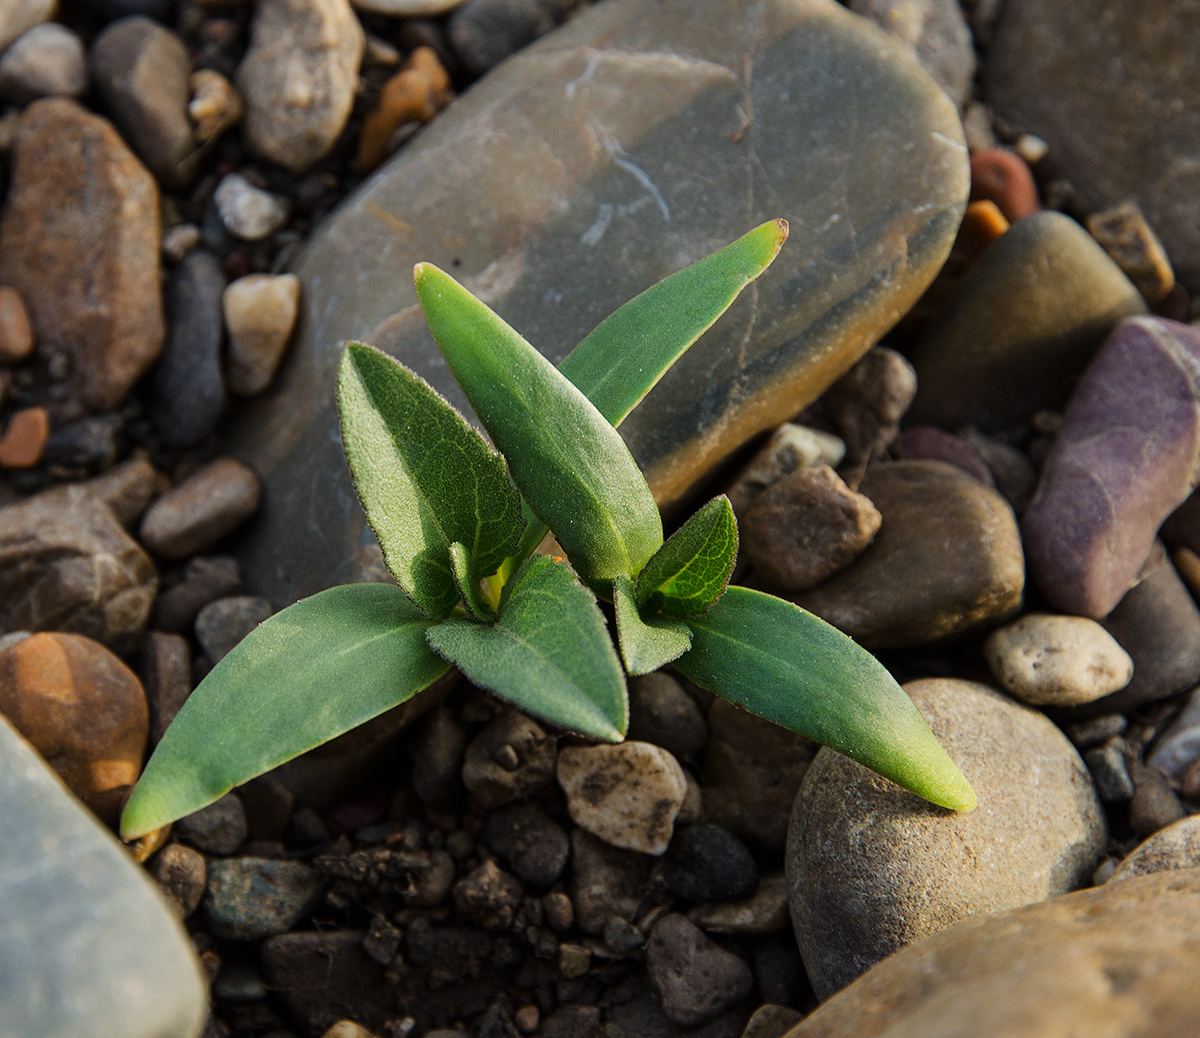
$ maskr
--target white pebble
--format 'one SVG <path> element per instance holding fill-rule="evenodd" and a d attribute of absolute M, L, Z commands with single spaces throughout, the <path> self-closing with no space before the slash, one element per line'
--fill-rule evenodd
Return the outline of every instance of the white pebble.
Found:
<path fill-rule="evenodd" d="M 255 187 L 240 174 L 230 173 L 222 179 L 213 196 L 222 222 L 228 231 L 238 238 L 254 241 L 266 238 L 284 225 L 288 217 L 289 207 L 287 200 L 279 196 Z"/>

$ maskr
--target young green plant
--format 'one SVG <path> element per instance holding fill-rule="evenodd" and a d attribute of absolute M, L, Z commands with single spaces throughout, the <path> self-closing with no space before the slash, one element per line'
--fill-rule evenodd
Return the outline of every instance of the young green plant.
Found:
<path fill-rule="evenodd" d="M 600 740 L 619 743 L 629 726 L 626 678 L 671 663 L 690 680 L 743 708 L 839 750 L 934 803 L 953 809 L 972 809 L 975 794 L 905 693 L 881 664 L 836 629 L 790 603 L 755 590 L 727 586 L 737 556 L 737 524 L 727 497 L 710 500 L 666 541 L 654 497 L 616 428 L 671 366 L 773 260 L 787 236 L 786 223 L 774 220 L 648 289 L 602 322 L 557 368 L 449 275 L 427 263 L 415 268 L 416 293 L 434 337 L 495 448 L 418 375 L 368 344 L 348 343 L 338 371 L 338 401 L 345 452 L 360 499 L 396 583 L 339 586 L 300 601 L 264 622 L 214 667 L 184 705 L 155 750 L 125 809 L 120 831 L 132 839 L 208 805 L 230 789 L 413 698 L 455 665 L 473 682 L 554 726 Z M 533 554 L 549 529 L 570 561 Z M 613 603 L 617 647 L 597 597 Z"/>

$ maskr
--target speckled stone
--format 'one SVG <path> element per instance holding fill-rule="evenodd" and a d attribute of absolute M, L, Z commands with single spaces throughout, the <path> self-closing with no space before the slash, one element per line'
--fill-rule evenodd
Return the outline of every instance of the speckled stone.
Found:
<path fill-rule="evenodd" d="M 1179 820 L 1155 833 L 1135 848 L 1118 866 L 1111 879 L 1120 880 L 1170 870 L 1200 868 L 1200 815 L 1193 815 Z"/>
<path fill-rule="evenodd" d="M 654 389 L 620 429 L 662 502 L 674 502 L 705 472 L 751 437 L 793 416 L 854 363 L 922 293 L 948 252 L 967 194 L 967 159 L 955 108 L 901 46 L 830 0 L 771 0 L 751 9 L 715 0 L 668 0 L 650 7 L 636 0 L 593 7 L 500 66 L 377 173 L 322 229 L 296 267 L 304 300 L 300 331 L 273 390 L 238 420 L 233 439 L 240 454 L 261 463 L 271 504 L 246 546 L 247 582 L 279 603 L 349 578 L 363 525 L 337 441 L 332 389 L 340 340 L 365 337 L 413 366 L 459 406 L 466 402 L 446 373 L 418 311 L 410 276 L 414 262 L 427 259 L 452 272 L 557 362 L 607 314 L 651 284 L 773 216 L 790 219 L 793 236 L 772 268 Z M 888 176 L 878 176 L 878 155 L 888 155 Z M 536 193 L 515 188 L 531 181 L 542 185 Z"/>

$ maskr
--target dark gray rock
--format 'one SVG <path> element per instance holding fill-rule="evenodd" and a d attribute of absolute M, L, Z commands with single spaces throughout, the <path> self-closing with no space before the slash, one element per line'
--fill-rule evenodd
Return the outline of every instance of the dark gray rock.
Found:
<path fill-rule="evenodd" d="M 302 862 L 248 857 L 216 859 L 210 865 L 204 909 L 208 924 L 215 936 L 241 940 L 258 940 L 287 932 L 308 915 L 322 898 L 329 883 L 321 873 Z"/>
<path fill-rule="evenodd" d="M 200 610 L 195 622 L 196 638 L 212 662 L 216 663 L 241 642 L 244 637 L 272 615 L 274 611 L 269 601 L 257 596 L 232 596 L 215 600 Z"/>
<path fill-rule="evenodd" d="M 197 615 L 202 608 L 216 599 L 237 594 L 242 588 L 241 571 L 236 559 L 228 556 L 197 556 L 189 559 L 184 571 L 183 580 L 161 592 L 155 602 L 152 623 L 155 628 L 165 632 L 180 633 L 190 631 Z"/>
<path fill-rule="evenodd" d="M 413 748 L 412 780 L 415 791 L 423 803 L 436 810 L 451 811 L 457 807 L 464 791 L 461 779 L 461 771 L 468 735 L 447 707 L 439 707 L 433 711 L 423 725 Z"/>
<path fill-rule="evenodd" d="M 608 920 L 614 916 L 630 921 L 637 915 L 646 892 L 651 860 L 649 856 L 610 846 L 581 828 L 574 828 L 570 834 L 571 849 L 570 899 L 574 907 L 576 925 L 586 933 L 601 934 Z"/>
<path fill-rule="evenodd" d="M 1105 745 L 1088 750 L 1084 754 L 1084 760 L 1096 785 L 1098 794 L 1102 802 L 1110 804 L 1129 802 L 1136 791 L 1125 760 L 1124 747 L 1119 740 L 1113 740 Z"/>
<path fill-rule="evenodd" d="M 182 635 L 150 630 L 142 642 L 139 675 L 145 690 L 150 713 L 149 740 L 151 747 L 160 740 L 193 689 L 190 646 Z"/>
<path fill-rule="evenodd" d="M 1129 825 L 1139 837 L 1146 838 L 1183 818 L 1185 813 L 1180 801 L 1165 775 L 1156 768 L 1144 766 L 1136 770 L 1134 778 L 1135 791 L 1129 807 Z"/>
<path fill-rule="evenodd" d="M 508 57 L 556 27 L 563 19 L 570 8 L 576 6 L 576 0 L 468 0 L 455 10 L 448 24 L 449 39 L 462 63 L 472 75 L 480 76 Z"/>
<path fill-rule="evenodd" d="M 631 678 L 629 682 L 629 725 L 627 737 L 632 740 L 648 742 L 666 749 L 678 759 L 685 761 L 697 758 L 707 744 L 709 733 L 704 716 L 695 701 L 671 675 L 661 671 Z"/>
<path fill-rule="evenodd" d="M 117 459 L 119 448 L 119 438 L 123 424 L 121 417 L 114 414 L 102 414 L 81 419 L 53 430 L 46 441 L 42 460 L 48 465 L 58 466 L 72 470 L 101 471 L 109 468 Z"/>
<path fill-rule="evenodd" d="M 244 842 L 248 833 L 246 815 L 240 799 L 230 792 L 210 805 L 175 822 L 174 832 L 178 837 L 209 853 L 225 855 L 233 854 Z"/>
<path fill-rule="evenodd" d="M 453 886 L 454 903 L 459 913 L 469 920 L 489 930 L 507 931 L 511 927 L 523 894 L 522 884 L 518 878 L 502 870 L 492 861 L 485 861 Z"/>
<path fill-rule="evenodd" d="M 521 798 L 552 781 L 554 776 L 557 740 L 534 721 L 512 707 L 501 713 L 479 733 L 466 749 L 461 777 L 469 792 L 486 808 L 494 808 Z"/>
<path fill-rule="evenodd" d="M 651 933 L 647 948 L 647 971 L 659 994 L 664 1012 L 670 1020 L 683 1027 L 696 1027 L 713 1019 L 747 995 L 753 986 L 753 977 L 749 968 L 740 957 L 717 946 L 697 927 L 681 915 L 669 914 L 659 920 Z"/>
<path fill-rule="evenodd" d="M 279 604 L 353 577 L 363 518 L 349 486 L 337 438 L 332 386 L 340 340 L 360 337 L 376 343 L 434 381 L 456 406 L 465 406 L 420 318 L 410 277 L 414 262 L 427 259 L 451 271 L 556 362 L 606 315 L 659 279 L 772 217 L 791 219 L 792 237 L 771 269 L 650 393 L 620 429 L 662 503 L 674 502 L 736 447 L 797 413 L 850 367 L 919 296 L 942 263 L 960 218 L 967 189 L 966 156 L 955 108 L 901 46 L 830 0 L 770 0 L 755 13 L 717 0 L 669 0 L 649 8 L 637 0 L 593 7 L 503 64 L 380 171 L 326 224 L 297 265 L 305 314 L 274 386 L 238 417 L 233 442 L 240 456 L 261 462 L 270 502 L 246 545 L 247 583 Z M 512 184 L 541 183 L 538 193 L 513 192 Z M 887 177 L 878 175 L 879 155 L 887 155 Z"/>
<path fill-rule="evenodd" d="M 222 321 L 221 301 L 226 281 L 220 260 L 210 253 L 193 249 L 174 270 L 166 289 L 169 334 L 154 376 L 151 415 L 158 434 L 169 446 L 186 447 L 195 445 L 213 431 L 225 408 L 226 395 L 220 355 L 224 336 Z"/>
<path fill-rule="evenodd" d="M 71 1035 L 75 1038 L 161 1038 L 165 1035 L 199 1038 L 207 1012 L 207 985 L 178 918 L 124 848 L 69 793 L 30 746 L 0 718 L 0 799 L 4 838 L 0 840 L 0 1000 L 5 1030 L 15 1036 Z"/>
<path fill-rule="evenodd" d="M 525 883 L 538 888 L 550 887 L 561 876 L 567 864 L 570 850 L 566 833 L 542 807 L 532 802 L 520 802 L 502 807 L 489 814 L 481 835 L 482 840 L 508 863 L 513 870 Z"/>
<path fill-rule="evenodd" d="M 702 822 L 682 828 L 676 832 L 663 862 L 663 878 L 673 893 L 687 901 L 695 902 L 714 901 L 732 901 L 747 897 L 753 893 L 758 884 L 758 869 L 754 857 L 746 846 L 728 830 L 715 824 Z"/>

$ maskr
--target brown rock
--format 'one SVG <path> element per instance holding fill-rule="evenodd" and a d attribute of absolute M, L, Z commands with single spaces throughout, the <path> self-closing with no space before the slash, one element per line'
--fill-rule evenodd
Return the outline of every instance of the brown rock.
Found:
<path fill-rule="evenodd" d="M 118 651 L 130 650 L 144 630 L 157 588 L 158 578 L 153 563 L 136 542 L 129 537 L 108 508 L 84 486 L 77 485 L 43 493 L 0 510 L 0 631 L 29 630 L 56 630 L 88 635 Z"/>
<path fill-rule="evenodd" d="M 49 417 L 44 407 L 33 407 L 14 412 L 0 442 L 0 467 L 11 469 L 31 468 L 41 460 L 49 431 Z"/>
<path fill-rule="evenodd" d="M 161 851 L 153 861 L 152 872 L 164 893 L 183 919 L 188 918 L 198 907 L 205 891 L 207 868 L 205 858 L 199 852 L 182 844 L 172 843 Z"/>
<path fill-rule="evenodd" d="M 646 893 L 652 859 L 646 855 L 610 846 L 580 827 L 571 831 L 570 898 L 577 927 L 586 933 L 601 934 L 609 919 L 615 916 L 631 922 L 638 913 Z"/>
<path fill-rule="evenodd" d="M 0 363 L 7 364 L 17 363 L 27 358 L 33 348 L 34 343 L 32 327 L 28 313 L 19 293 L 9 286 L 0 286 Z"/>
<path fill-rule="evenodd" d="M 79 635 L 58 633 L 33 634 L 0 652 L 0 710 L 58 773 L 75 794 L 108 823 L 115 822 L 127 796 L 140 771 L 147 738 L 148 712 L 145 694 L 135 674 L 101 644 Z"/>
<path fill-rule="evenodd" d="M 796 470 L 757 496 L 747 510 L 741 528 L 741 544 L 758 577 L 766 583 L 789 591 L 807 590 L 851 563 L 868 545 L 880 527 L 881 515 L 868 498 L 850 489 L 830 466 L 821 465 Z"/>
<path fill-rule="evenodd" d="M 164 335 L 159 266 L 160 231 L 157 188 L 151 175 L 132 154 L 109 123 L 70 100 L 53 98 L 32 103 L 22 114 L 13 151 L 12 184 L 0 224 L 0 279 L 19 290 L 29 309 L 40 350 L 66 354 L 75 365 L 69 385 L 84 405 L 97 410 L 115 406 L 159 355 Z"/>
<path fill-rule="evenodd" d="M 1091 214 L 1085 220 L 1086 227 L 1139 290 L 1150 306 L 1156 306 L 1165 300 L 1175 285 L 1175 277 L 1166 252 L 1136 202 L 1128 201 L 1115 207 Z"/>
<path fill-rule="evenodd" d="M 820 587 L 799 596 L 797 602 L 867 646 L 893 647 L 920 644 L 1005 618 L 1019 609 L 1024 583 L 1024 561 L 1016 520 L 1009 505 L 996 491 L 946 463 L 934 461 L 904 461 L 870 467 L 859 488 L 882 513 L 882 525 L 872 544 L 859 558 Z"/>
<path fill-rule="evenodd" d="M 218 72 L 211 69 L 200 69 L 192 73 L 189 83 L 192 96 L 187 109 L 189 118 L 192 122 L 196 140 L 202 144 L 214 139 L 239 122 L 245 112 L 242 100 L 230 81 Z"/>
<path fill-rule="evenodd" d="M 972 184 L 970 197 L 972 201 L 991 200 L 1008 220 L 1012 222 L 1033 214 L 1041 208 L 1034 179 L 1030 168 L 1019 155 L 1006 149 L 996 148 L 976 152 L 971 155 Z"/>
<path fill-rule="evenodd" d="M 384 85 L 375 106 L 365 117 L 359 142 L 358 163 L 366 171 L 374 170 L 387 156 L 390 138 L 399 127 L 409 122 L 422 123 L 429 121 L 449 99 L 449 77 L 431 47 L 420 47 L 415 50 L 401 70 Z"/>
<path fill-rule="evenodd" d="M 151 745 L 157 744 L 192 691 L 191 654 L 187 640 L 183 636 L 151 630 L 143 641 L 140 668 L 150 712 L 150 724 L 149 733 Z"/>
<path fill-rule="evenodd" d="M 146 457 L 139 452 L 126 461 L 87 481 L 83 485 L 87 492 L 104 503 L 123 526 L 129 527 L 139 518 L 152 498 L 163 488 L 165 477 L 156 471 Z"/>
<path fill-rule="evenodd" d="M 490 930 L 507 930 L 511 925 L 523 894 L 522 884 L 517 878 L 501 869 L 492 861 L 486 861 L 453 886 L 453 896 L 456 908 L 469 919 Z"/>
<path fill-rule="evenodd" d="M 885 347 L 877 347 L 868 353 L 826 392 L 821 402 L 835 429 L 845 442 L 847 464 L 857 464 L 886 449 L 898 433 L 901 420 L 911 404 L 917 391 L 917 375 L 909 361 L 897 352 Z"/>
<path fill-rule="evenodd" d="M 486 808 L 494 808 L 521 798 L 553 780 L 555 767 L 557 740 L 534 721 L 515 709 L 508 709 L 491 721 L 467 747 L 462 770 L 462 779 L 469 792 Z"/>
<path fill-rule="evenodd" d="M 257 477 L 247 466 L 231 458 L 221 458 L 205 467 L 158 499 L 145 515 L 138 534 L 149 549 L 166 558 L 182 559 L 211 546 L 254 514 L 259 505 L 260 487 Z"/>
<path fill-rule="evenodd" d="M 749 993 L 754 984 L 750 968 L 738 956 L 717 946 L 697 927 L 682 915 L 670 914 L 660 919 L 652 931 L 647 947 L 647 970 L 659 994 L 664 1012 L 671 1021 L 683 1027 L 696 1027 L 714 1018 Z"/>

